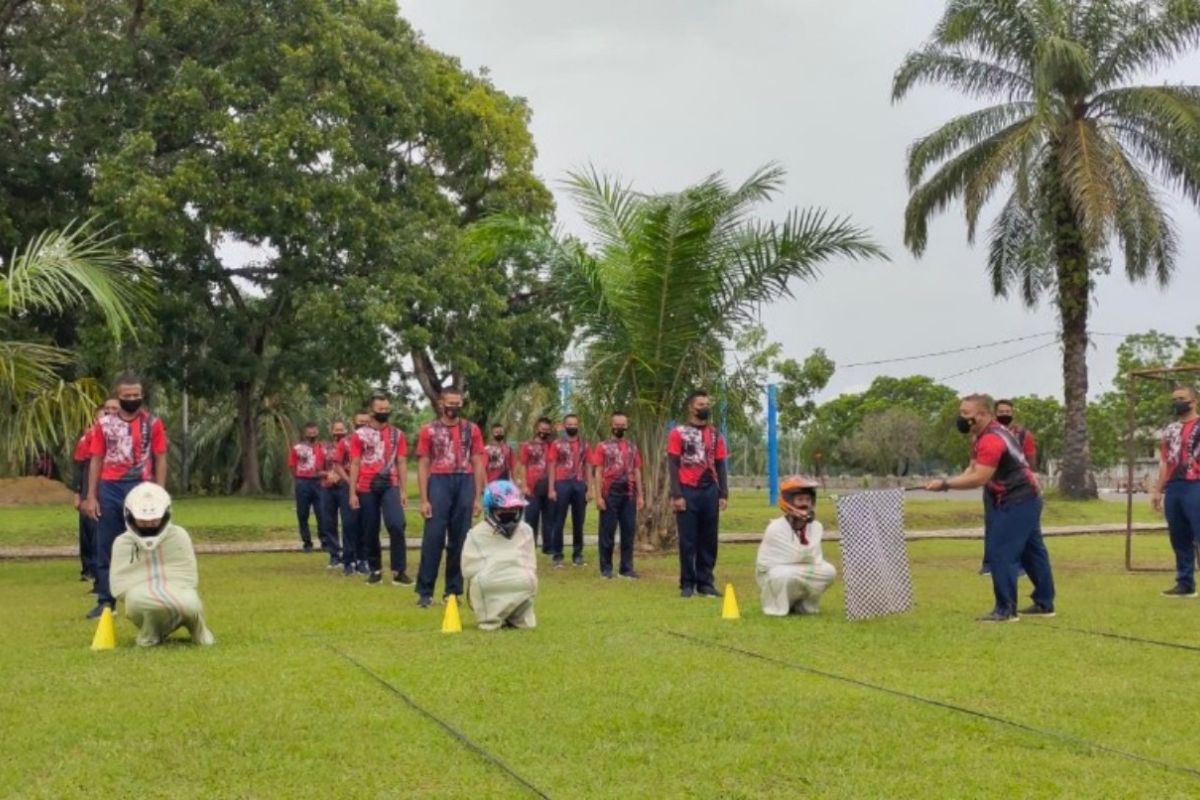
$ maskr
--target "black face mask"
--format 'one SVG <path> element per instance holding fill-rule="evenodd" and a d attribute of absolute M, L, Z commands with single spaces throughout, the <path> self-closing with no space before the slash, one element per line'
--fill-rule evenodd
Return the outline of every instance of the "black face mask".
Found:
<path fill-rule="evenodd" d="M 452 407 L 448 406 L 443 409 L 445 417 L 452 420 L 458 418 L 461 412 L 461 407 Z"/>
<path fill-rule="evenodd" d="M 997 416 L 997 421 L 1002 425 L 1006 427 L 1010 426 L 1012 424 L 1014 417 L 1006 414 Z"/>
<path fill-rule="evenodd" d="M 334 434 L 333 437 L 334 441 L 340 441 L 345 438 L 345 434 Z"/>
<path fill-rule="evenodd" d="M 493 437 L 494 441 L 498 442 L 503 442 L 506 438 L 504 434 L 494 434 Z"/>
<path fill-rule="evenodd" d="M 704 408 L 702 409 L 698 409 L 695 413 L 696 419 L 702 422 L 708 421 L 711 417 L 711 408 Z"/>
<path fill-rule="evenodd" d="M 956 426 L 959 432 L 965 435 L 971 433 L 972 421 L 969 419 L 961 416 L 956 419 Z"/>
<path fill-rule="evenodd" d="M 614 438 L 621 439 L 626 435 L 626 429 L 619 429 L 615 428 L 611 430 Z"/>
<path fill-rule="evenodd" d="M 306 440 L 311 444 L 316 442 L 318 437 L 314 435 L 308 435 L 310 436 L 306 436 Z"/>
<path fill-rule="evenodd" d="M 377 412 L 373 414 L 374 420 L 380 423 L 387 423 L 389 420 L 391 415 L 390 412 Z"/>
<path fill-rule="evenodd" d="M 119 405 L 124 412 L 128 414 L 133 414 L 141 409 L 143 402 L 143 398 L 137 398 L 135 399 L 119 399 Z"/>
<path fill-rule="evenodd" d="M 552 435 L 551 432 L 540 432 L 537 434 L 537 438 L 543 441 L 549 441 Z"/>
<path fill-rule="evenodd" d="M 579 427 L 568 427 L 564 428 L 564 432 L 571 437 L 578 435 L 579 431 Z"/>
<path fill-rule="evenodd" d="M 1178 399 L 1172 401 L 1172 410 L 1176 416 L 1185 416 L 1192 410 L 1192 401 Z"/>

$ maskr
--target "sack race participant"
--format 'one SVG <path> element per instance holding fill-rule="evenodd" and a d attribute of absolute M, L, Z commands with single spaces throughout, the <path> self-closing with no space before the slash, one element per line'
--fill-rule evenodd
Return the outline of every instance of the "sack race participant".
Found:
<path fill-rule="evenodd" d="M 183 528 L 171 523 L 171 497 L 160 485 L 145 482 L 132 489 L 126 498 L 124 515 L 126 530 L 113 544 L 110 580 L 113 596 L 125 599 L 125 614 L 138 629 L 137 644 L 146 647 L 161 644 L 171 633 L 182 627 L 188 630 L 194 643 L 205 645 L 215 644 L 215 638 L 205 624 L 202 604 L 197 591 L 199 580 L 196 558 L 190 537 Z"/>
<path fill-rule="evenodd" d="M 824 560 L 822 551 L 823 525 L 815 519 L 816 490 L 818 485 L 814 480 L 799 476 L 784 478 L 781 486 L 779 504 L 785 515 L 769 523 L 758 551 L 756 562 L 756 578 L 761 590 L 761 603 L 764 614 L 772 616 L 819 613 L 820 598 L 833 582 L 837 573 L 833 565 Z"/>
<path fill-rule="evenodd" d="M 482 630 L 496 630 L 502 628 L 536 628 L 534 604 L 538 586 L 535 547 L 532 529 L 523 519 L 526 502 L 522 492 L 510 481 L 498 481 L 487 485 L 483 499 L 484 519 L 468 532 L 461 559 L 462 569 L 466 584 L 468 602 Z"/>

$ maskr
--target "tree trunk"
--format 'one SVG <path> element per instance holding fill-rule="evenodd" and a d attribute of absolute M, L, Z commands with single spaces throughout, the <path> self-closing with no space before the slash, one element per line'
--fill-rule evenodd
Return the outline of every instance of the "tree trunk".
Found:
<path fill-rule="evenodd" d="M 241 482 L 240 493 L 245 495 L 262 494 L 261 474 L 258 453 L 256 414 L 256 405 L 252 384 L 244 383 L 236 386 L 241 473 Z"/>
<path fill-rule="evenodd" d="M 1091 284 L 1088 258 L 1081 231 L 1066 198 L 1062 196 L 1057 208 L 1056 259 L 1057 306 L 1060 314 L 1063 352 L 1064 409 L 1064 437 L 1059 484 L 1060 491 L 1067 497 L 1075 499 L 1095 499 L 1099 494 L 1091 471 L 1087 416 L 1088 370 L 1087 362 L 1088 324 Z"/>
<path fill-rule="evenodd" d="M 657 420 L 646 419 L 638 428 L 637 442 L 643 456 L 643 476 L 646 507 L 639 515 L 637 537 L 640 542 L 655 549 L 668 549 L 675 545 L 677 534 L 673 512 L 670 503 L 670 482 L 666 456 L 666 438 L 665 425 Z M 648 430 L 642 428 L 649 425 Z"/>

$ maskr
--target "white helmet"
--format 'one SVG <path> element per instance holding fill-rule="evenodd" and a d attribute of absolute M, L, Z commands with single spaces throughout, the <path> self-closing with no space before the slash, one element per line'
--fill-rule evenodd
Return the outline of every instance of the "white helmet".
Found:
<path fill-rule="evenodd" d="M 125 506 L 125 521 L 129 529 L 144 537 L 157 536 L 169 524 L 171 508 L 171 497 L 160 485 L 150 482 L 144 482 L 132 489 L 126 497 Z M 158 520 L 154 526 L 144 526 L 141 522 Z"/>

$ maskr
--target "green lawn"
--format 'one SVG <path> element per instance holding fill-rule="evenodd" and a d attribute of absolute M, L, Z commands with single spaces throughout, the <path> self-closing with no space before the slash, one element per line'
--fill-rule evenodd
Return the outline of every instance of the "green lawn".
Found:
<path fill-rule="evenodd" d="M 232 497 L 181 499 L 175 503 L 175 519 L 185 526 L 197 541 L 220 542 L 287 540 L 297 537 L 293 501 L 285 498 L 248 499 Z M 70 545 L 76 541 L 76 514 L 69 506 L 0 507 L 0 546 L 29 545 Z M 905 505 L 907 527 L 912 530 L 977 527 L 981 524 L 981 506 L 978 500 L 910 499 Z M 1124 523 L 1125 504 L 1108 502 L 1072 502 L 1050 497 L 1042 520 L 1046 527 L 1100 523 Z M 762 492 L 739 490 L 734 492 L 730 508 L 723 517 L 722 528 L 725 532 L 760 533 L 768 520 L 779 513 L 767 504 Z M 1135 518 L 1142 523 L 1162 520 L 1150 510 L 1148 498 L 1137 499 Z M 831 499 L 823 496 L 818 511 L 828 526 L 836 528 L 836 516 Z M 407 515 L 409 536 L 416 536 L 422 530 L 414 497 Z M 596 512 L 592 506 L 589 510 L 587 532 L 594 533 L 596 529 Z"/>
<path fill-rule="evenodd" d="M 300 554 L 202 557 L 202 591 L 218 644 L 209 650 L 173 643 L 152 652 L 134 648 L 132 626 L 118 618 L 119 651 L 93 654 L 88 649 L 93 627 L 81 618 L 88 605 L 70 561 L 0 562 L 0 604 L 8 610 L 0 658 L 0 730 L 5 731 L 0 796 L 28 798 L 525 797 L 533 795 L 339 655 L 352 656 L 554 798 L 750 798 L 1197 797 L 1200 778 L 674 638 L 673 631 L 950 703 L 1179 765 L 1200 769 L 1194 734 L 1198 706 L 1190 682 L 1200 671 L 1200 654 L 1051 629 L 1055 624 L 1196 644 L 1200 603 L 1158 598 L 1168 576 L 1126 574 L 1120 569 L 1121 541 L 1109 536 L 1050 541 L 1059 587 L 1060 618 L 989 627 L 970 621 L 990 604 L 990 584 L 976 575 L 978 542 L 931 541 L 911 543 L 917 612 L 858 624 L 843 620 L 841 583 L 828 593 L 822 617 L 779 620 L 761 617 L 752 579 L 753 546 L 724 547 L 718 577 L 737 585 L 744 619 L 723 622 L 717 601 L 677 598 L 673 558 L 642 559 L 642 582 L 600 582 L 591 569 L 543 570 L 537 631 L 485 634 L 471 628 L 456 637 L 439 633 L 440 612 L 416 609 L 411 591 L 336 577 Z M 1147 560 L 1167 561 L 1166 537 L 1146 537 Z"/>

